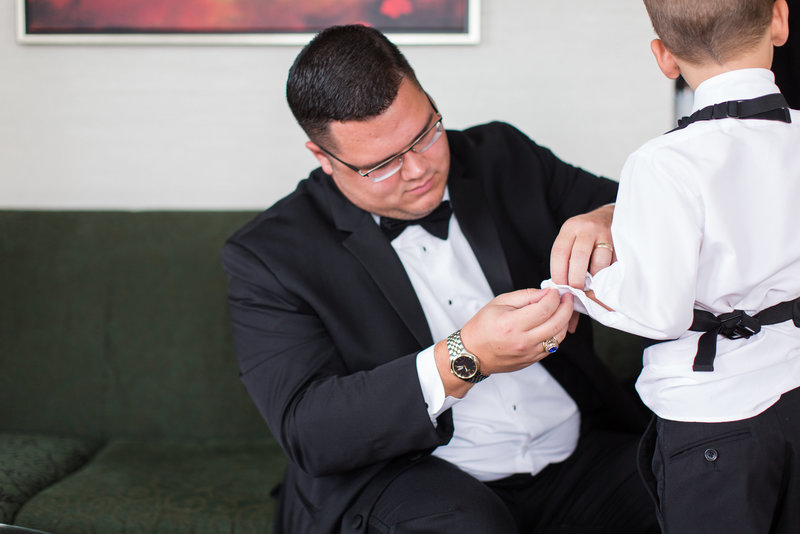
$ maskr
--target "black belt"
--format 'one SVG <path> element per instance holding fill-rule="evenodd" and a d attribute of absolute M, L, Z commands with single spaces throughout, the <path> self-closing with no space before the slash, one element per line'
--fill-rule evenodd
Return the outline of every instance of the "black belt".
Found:
<path fill-rule="evenodd" d="M 800 298 L 775 305 L 751 316 L 741 310 L 737 310 L 717 316 L 707 311 L 699 310 L 694 310 L 694 318 L 690 330 L 704 333 L 698 341 L 698 348 L 693 365 L 693 370 L 697 372 L 709 372 L 714 370 L 713 364 L 716 353 L 717 336 L 721 335 L 731 339 L 748 338 L 761 331 L 761 325 L 769 325 L 781 323 L 791 319 L 796 327 L 800 328 Z"/>

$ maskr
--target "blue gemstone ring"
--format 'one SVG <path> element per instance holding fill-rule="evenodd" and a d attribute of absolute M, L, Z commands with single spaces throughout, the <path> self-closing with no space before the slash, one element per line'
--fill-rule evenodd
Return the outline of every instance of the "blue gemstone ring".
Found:
<path fill-rule="evenodd" d="M 557 340 L 553 337 L 546 340 L 542 342 L 545 351 L 549 353 L 554 353 L 559 349 L 559 344 Z"/>

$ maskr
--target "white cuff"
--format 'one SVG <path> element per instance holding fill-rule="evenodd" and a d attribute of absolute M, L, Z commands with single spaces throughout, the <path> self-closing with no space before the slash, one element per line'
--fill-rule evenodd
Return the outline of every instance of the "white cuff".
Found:
<path fill-rule="evenodd" d="M 670 339 L 678 336 L 671 336 L 653 328 L 642 324 L 616 311 L 609 310 L 588 297 L 585 292 L 593 289 L 593 277 L 587 273 L 585 285 L 585 290 L 576 289 L 566 285 L 557 285 L 551 279 L 545 280 L 541 283 L 541 289 L 556 289 L 560 295 L 571 293 L 575 296 L 574 305 L 574 310 L 589 316 L 603 325 L 640 336 L 659 340 Z"/>
<path fill-rule="evenodd" d="M 444 386 L 438 371 L 434 355 L 434 345 L 420 352 L 417 356 L 416 363 L 419 380 L 424 399 L 426 403 L 430 419 L 434 426 L 438 425 L 436 419 L 442 413 L 457 403 L 458 399 L 454 397 L 445 396 Z"/>

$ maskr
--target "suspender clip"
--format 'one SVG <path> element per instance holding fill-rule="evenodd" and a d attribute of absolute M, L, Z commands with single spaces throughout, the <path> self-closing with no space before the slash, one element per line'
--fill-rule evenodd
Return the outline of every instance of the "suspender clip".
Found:
<path fill-rule="evenodd" d="M 720 103 L 713 106 L 711 117 L 713 119 L 721 119 L 729 117 L 737 118 L 740 116 L 739 107 L 739 101 L 728 101 L 726 102 Z"/>
<path fill-rule="evenodd" d="M 722 324 L 720 328 L 719 334 L 731 339 L 748 338 L 761 331 L 761 325 L 760 321 L 741 310 L 735 310 L 732 312 L 723 314 L 718 317 Z"/>

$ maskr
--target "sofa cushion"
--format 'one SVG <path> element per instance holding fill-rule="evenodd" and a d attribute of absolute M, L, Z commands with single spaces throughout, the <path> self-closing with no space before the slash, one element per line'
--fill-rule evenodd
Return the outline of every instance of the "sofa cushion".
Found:
<path fill-rule="evenodd" d="M 259 438 L 269 433 L 240 380 L 230 332 L 225 276 L 219 258 L 224 239 L 253 215 L 248 212 L 70 212 L 0 211 L 0 424 L 0 431 L 94 436 L 100 438 Z"/>
<path fill-rule="evenodd" d="M 0 433 L 0 523 L 11 523 L 16 513 L 26 501 L 42 490 L 85 464 L 92 455 L 99 447 L 100 443 L 94 439 L 40 435 Z"/>
<path fill-rule="evenodd" d="M 274 504 L 269 492 L 281 479 L 285 465 L 283 453 L 275 441 L 269 438 L 244 440 L 208 440 L 191 442 L 167 441 L 115 440 L 103 449 L 85 468 L 42 492 L 26 504 L 17 515 L 15 524 L 60 534 L 183 533 L 238 533 L 271 533 Z"/>

